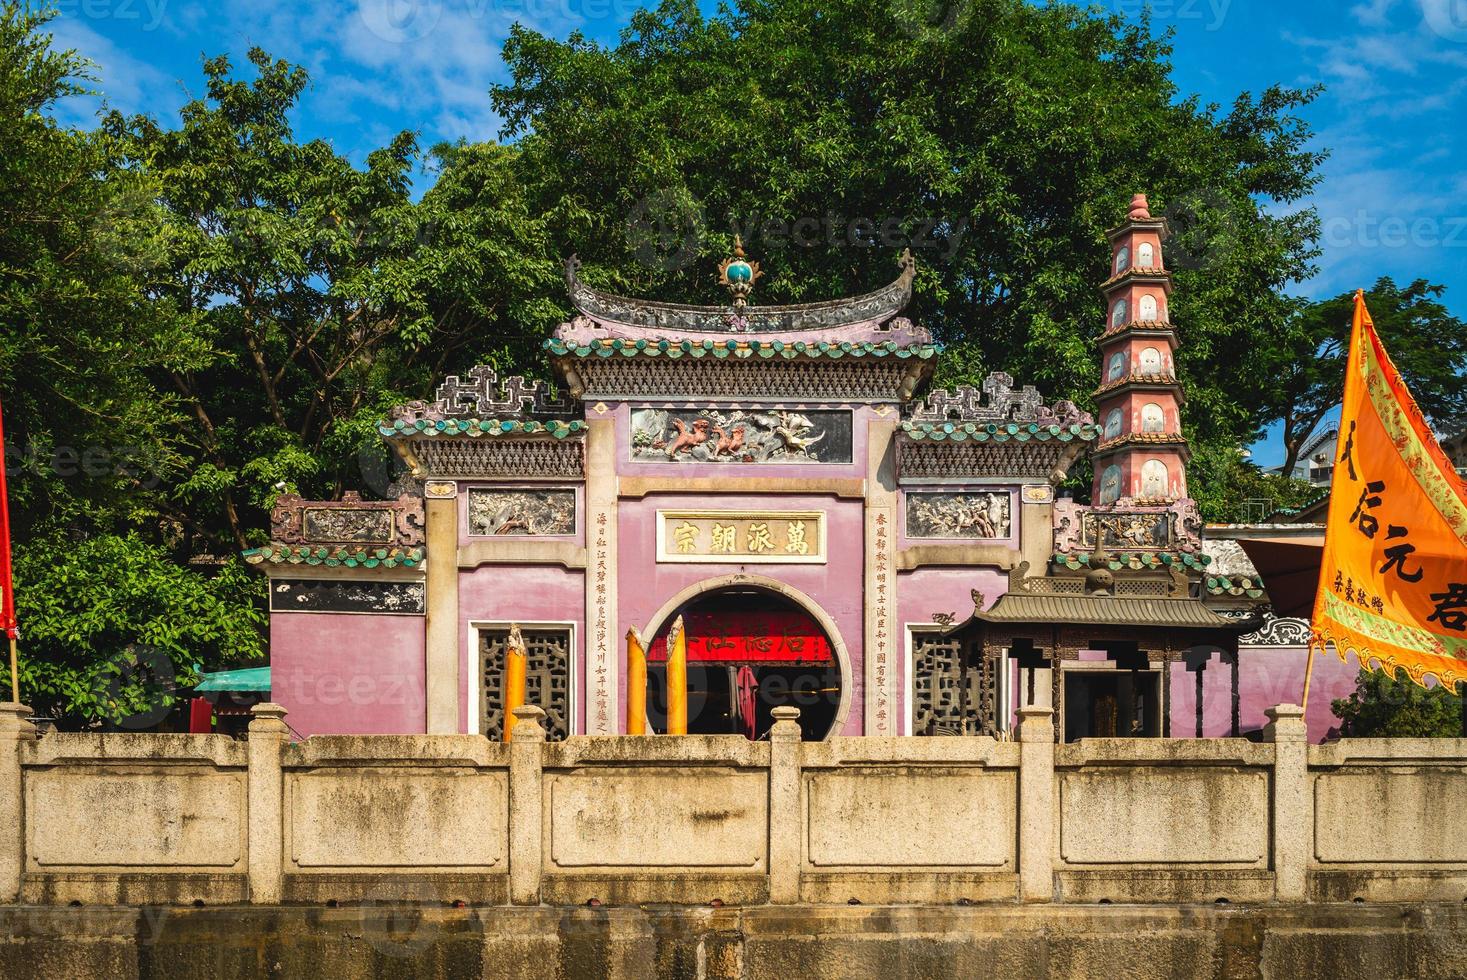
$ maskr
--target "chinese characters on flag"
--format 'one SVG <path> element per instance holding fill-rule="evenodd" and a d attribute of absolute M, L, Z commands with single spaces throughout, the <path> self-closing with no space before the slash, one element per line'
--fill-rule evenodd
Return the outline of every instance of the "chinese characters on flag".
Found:
<path fill-rule="evenodd" d="M 1314 650 L 1332 642 L 1341 657 L 1354 652 L 1363 666 L 1376 659 L 1387 672 L 1401 667 L 1419 684 L 1429 674 L 1448 687 L 1467 678 L 1467 493 L 1382 346 L 1361 294 L 1357 295 L 1320 580 L 1312 621 Z"/>

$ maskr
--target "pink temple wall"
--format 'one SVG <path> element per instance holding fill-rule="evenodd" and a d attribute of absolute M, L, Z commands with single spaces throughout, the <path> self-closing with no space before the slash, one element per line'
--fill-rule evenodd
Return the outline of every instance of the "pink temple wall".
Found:
<path fill-rule="evenodd" d="M 897 661 L 898 709 L 901 719 L 900 734 L 911 735 L 911 707 L 909 673 L 911 658 L 911 628 L 932 626 L 934 614 L 951 613 L 959 624 L 973 613 L 972 589 L 984 594 L 984 608 L 991 607 L 998 597 L 1007 591 L 1008 583 L 1007 573 L 991 567 L 971 566 L 929 566 L 898 574 L 897 616 L 901 626 Z"/>
<path fill-rule="evenodd" d="M 571 680 L 572 710 L 576 717 L 583 702 L 581 689 L 586 650 L 584 572 L 555 565 L 485 565 L 459 572 L 460 732 L 478 732 L 477 716 L 473 709 L 482 687 L 478 674 L 478 655 L 471 626 L 475 622 L 502 623 L 569 623 L 574 634 Z"/>
<path fill-rule="evenodd" d="M 1241 735 L 1259 731 L 1267 724 L 1266 709 L 1280 703 L 1300 702 L 1308 650 L 1301 648 L 1244 648 L 1239 655 L 1239 724 Z M 1315 657 L 1309 704 L 1306 717 L 1310 742 L 1318 743 L 1337 735 L 1340 722 L 1331 709 L 1332 700 L 1344 698 L 1354 691 L 1359 667 L 1352 657 L 1347 664 L 1332 654 Z M 1231 734 L 1231 669 L 1216 652 L 1207 659 L 1203 675 L 1203 737 L 1225 737 Z M 1196 662 L 1173 665 L 1171 697 L 1171 733 L 1173 737 L 1196 737 Z"/>
<path fill-rule="evenodd" d="M 272 700 L 287 708 L 287 721 L 297 737 L 328 734 L 414 734 L 426 731 L 425 688 L 425 621 L 423 616 L 274 612 L 270 618 Z"/>
<path fill-rule="evenodd" d="M 725 495 L 653 494 L 641 499 L 622 500 L 619 508 L 618 633 L 633 625 L 644 632 L 659 609 L 681 591 L 697 583 L 742 572 L 778 581 L 811 597 L 833 621 L 848 652 L 853 682 L 848 717 L 840 735 L 863 734 L 863 670 L 864 506 L 861 500 L 842 500 L 826 495 L 791 494 Z M 656 558 L 656 511 L 660 509 L 741 509 L 822 510 L 826 512 L 828 560 L 825 564 L 727 563 L 657 563 Z M 625 677 L 619 673 L 618 704 L 625 705 Z M 765 470 L 788 467 L 759 466 L 759 475 Z"/>

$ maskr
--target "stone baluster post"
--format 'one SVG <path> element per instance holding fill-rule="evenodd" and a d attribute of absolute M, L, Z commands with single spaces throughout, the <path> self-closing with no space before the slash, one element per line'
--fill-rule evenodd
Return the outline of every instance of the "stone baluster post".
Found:
<path fill-rule="evenodd" d="M 247 863 L 250 903 L 262 905 L 280 904 L 283 893 L 284 854 L 283 839 L 284 820 L 282 754 L 290 732 L 284 721 L 287 709 L 276 703 L 260 703 L 251 708 L 252 719 L 248 729 L 248 832 Z"/>
<path fill-rule="evenodd" d="M 1281 902 L 1301 902 L 1307 900 L 1307 871 L 1313 831 L 1313 803 L 1308 774 L 1308 737 L 1303 707 L 1286 703 L 1267 709 L 1265 713 L 1269 720 L 1263 731 L 1264 741 L 1275 745 L 1275 763 L 1273 783 L 1273 827 L 1272 860 L 1276 883 L 1276 899 Z"/>
<path fill-rule="evenodd" d="M 0 904 L 13 904 L 19 901 L 24 865 L 24 808 L 21 754 L 23 743 L 35 740 L 36 730 L 28 720 L 32 710 L 25 705 L 4 701 L 0 706 Z"/>
<path fill-rule="evenodd" d="M 770 734 L 769 813 L 769 900 L 771 904 L 797 904 L 800 897 L 800 878 L 802 862 L 803 818 L 800 805 L 801 763 L 801 729 L 798 723 L 799 709 L 792 706 L 779 706 L 772 709 L 774 721 Z"/>
<path fill-rule="evenodd" d="M 516 905 L 539 905 L 543 862 L 542 848 L 543 754 L 545 745 L 544 710 L 536 705 L 522 705 L 514 708 L 513 737 L 510 743 L 509 804 L 509 885 L 511 902 Z"/>
<path fill-rule="evenodd" d="M 1055 759 L 1055 731 L 1052 708 L 1030 705 L 1019 709 L 1020 720 L 1018 734 L 1020 744 L 1018 856 L 1021 900 L 1028 903 L 1052 902 L 1054 897 Z"/>

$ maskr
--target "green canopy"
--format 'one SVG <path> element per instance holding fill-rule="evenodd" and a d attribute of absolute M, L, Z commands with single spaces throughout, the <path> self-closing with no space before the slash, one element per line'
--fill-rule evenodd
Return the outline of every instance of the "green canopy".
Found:
<path fill-rule="evenodd" d="M 202 678 L 195 688 L 195 692 L 218 692 L 269 691 L 271 682 L 270 678 L 271 670 L 269 666 L 225 671 L 202 674 Z"/>

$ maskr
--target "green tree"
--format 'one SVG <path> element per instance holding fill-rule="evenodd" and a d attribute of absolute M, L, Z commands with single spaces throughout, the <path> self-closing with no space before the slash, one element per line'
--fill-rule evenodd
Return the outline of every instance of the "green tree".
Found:
<path fill-rule="evenodd" d="M 73 51 L 55 51 L 44 29 L 48 15 L 11 2 L 0 7 L 0 382 L 6 416 L 6 461 L 13 520 L 21 536 L 34 528 L 125 517 L 151 506 L 163 474 L 180 469 L 183 461 L 166 434 L 179 409 L 152 384 L 151 373 L 195 364 L 201 348 L 168 307 L 149 295 L 148 278 L 164 229 L 150 180 L 119 165 L 115 143 L 102 134 L 59 125 L 53 115 L 56 103 L 85 91 L 90 67 Z"/>
<path fill-rule="evenodd" d="M 84 91 L 91 69 L 75 52 L 55 50 L 45 28 L 49 15 L 12 2 L 0 8 L 0 385 L 6 414 L 6 466 L 15 539 L 15 577 L 22 634 L 21 692 L 39 712 L 75 724 L 102 721 L 137 724 L 158 721 L 197 666 L 256 659 L 262 652 L 260 582 L 235 561 L 207 570 L 187 566 L 166 521 L 167 485 L 191 465 L 187 449 L 175 438 L 183 407 L 153 380 L 169 372 L 193 370 L 217 355 L 157 288 L 169 231 L 151 176 L 125 166 L 118 141 L 107 133 L 64 126 L 54 118 L 57 104 Z"/>
<path fill-rule="evenodd" d="M 21 680 L 24 697 L 39 713 L 71 726 L 101 720 L 141 728 L 160 722 L 181 692 L 197 681 L 198 668 L 243 663 L 260 656 L 265 615 L 257 600 L 260 576 L 235 560 L 206 575 L 180 564 L 168 549 L 145 542 L 136 534 L 97 534 L 78 541 L 67 539 L 32 539 L 18 552 L 15 573 L 19 615 L 26 655 Z"/>
<path fill-rule="evenodd" d="M 1068 5 L 989 0 L 946 6 L 942 23 L 926 24 L 915 13 L 923 6 L 879 0 L 742 0 L 706 18 L 691 0 L 669 0 L 654 11 L 638 12 L 619 43 L 606 48 L 574 34 L 564 43 L 516 26 L 505 48 L 511 80 L 493 91 L 494 104 L 523 150 L 518 163 L 535 212 L 547 215 L 562 251 L 580 253 L 587 276 L 618 290 L 674 298 L 717 298 L 709 264 L 726 253 L 736 230 L 767 272 L 758 292 L 763 301 L 823 299 L 888 282 L 899 246 L 911 243 L 921 265 L 916 312 L 950 348 L 940 381 L 969 380 L 1000 367 L 1059 396 L 1087 401 L 1097 376 L 1093 340 L 1105 320 L 1097 287 L 1109 274 L 1105 229 L 1118 223 L 1133 191 L 1150 191 L 1154 212 L 1170 217 L 1175 234 L 1166 253 L 1178 276 L 1173 317 L 1180 327 L 1191 430 L 1204 440 L 1245 443 L 1257 428 L 1256 381 L 1270 369 L 1253 354 L 1287 309 L 1281 289 L 1311 270 L 1316 224 L 1312 211 L 1290 207 L 1314 187 L 1318 160 L 1297 112 L 1314 94 L 1276 87 L 1223 108 L 1181 96 L 1171 79 L 1168 42 L 1141 26 Z"/>
<path fill-rule="evenodd" d="M 1462 733 L 1462 702 L 1459 696 L 1440 686 L 1427 689 L 1414 683 L 1400 671 L 1394 678 L 1385 672 L 1362 670 L 1357 679 L 1357 689 L 1347 698 L 1334 700 L 1331 705 L 1335 715 L 1342 720 L 1342 734 L 1351 737 L 1460 737 Z"/>
<path fill-rule="evenodd" d="M 1199 445 L 1188 465 L 1189 492 L 1197 503 L 1200 516 L 1207 523 L 1236 523 L 1258 521 L 1278 509 L 1298 507 L 1324 492 L 1304 481 L 1265 472 L 1235 448 L 1222 443 Z"/>
<path fill-rule="evenodd" d="M 1388 277 L 1380 279 L 1365 297 L 1378 334 L 1425 415 L 1439 431 L 1456 434 L 1467 424 L 1467 323 L 1452 315 L 1441 301 L 1446 288 L 1420 279 L 1402 288 Z M 1299 304 L 1282 329 L 1267 339 L 1267 359 L 1279 366 L 1267 391 L 1273 395 L 1263 419 L 1265 423 L 1282 422 L 1285 449 L 1284 472 L 1291 472 L 1308 440 L 1341 402 L 1354 305 L 1354 293 L 1346 293 L 1321 302 Z"/>
<path fill-rule="evenodd" d="M 323 141 L 297 142 L 288 118 L 308 80 L 304 71 L 255 48 L 249 55 L 253 78 L 237 78 L 225 57 L 205 62 L 206 93 L 183 108 L 178 129 L 167 129 L 151 118 L 110 115 L 105 128 L 127 150 L 129 163 L 157 183 L 170 232 L 160 294 L 219 355 L 207 363 L 166 372 L 162 381 L 187 414 L 179 433 L 196 462 L 171 491 L 183 521 L 203 532 L 198 548 L 220 552 L 244 547 L 265 524 L 266 510 L 283 487 L 328 497 L 358 486 L 380 494 L 388 489 L 378 473 L 363 473 L 359 460 L 378 446 L 375 425 L 392 403 L 425 394 L 440 376 L 475 356 L 506 364 L 525 359 L 531 325 L 541 331 L 557 312 L 546 299 L 557 279 L 545 236 L 508 173 L 513 149 L 444 147 L 438 151 L 439 179 L 420 204 L 410 199 L 410 173 L 422 162 L 413 134 L 401 133 L 358 168 Z"/>

